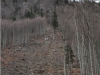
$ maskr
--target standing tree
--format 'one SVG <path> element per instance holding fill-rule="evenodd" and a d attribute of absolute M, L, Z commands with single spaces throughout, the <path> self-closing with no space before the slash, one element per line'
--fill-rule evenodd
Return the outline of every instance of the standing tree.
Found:
<path fill-rule="evenodd" d="M 56 0 L 55 3 L 55 4 L 59 6 L 59 0 Z"/>
<path fill-rule="evenodd" d="M 27 2 L 27 0 L 24 1 Z"/>
<path fill-rule="evenodd" d="M 66 53 L 65 49 L 66 43 L 67 40 L 67 44 L 70 40 L 70 44 L 72 39 L 73 33 L 72 27 L 70 21 L 72 21 L 71 17 L 70 19 L 69 16 L 72 17 L 73 13 L 69 13 L 73 11 L 73 10 L 66 9 L 70 7 L 69 6 L 61 7 L 62 6 L 57 7 L 58 21 L 59 25 L 58 29 L 62 34 L 63 50 L 64 52 L 64 75 L 67 75 L 68 70 L 67 72 L 68 67 L 67 69 L 66 65 L 67 67 L 66 60 L 66 55 L 65 57 Z"/>
<path fill-rule="evenodd" d="M 13 3 L 16 3 L 17 1 L 18 0 L 13 0 Z"/>
<path fill-rule="evenodd" d="M 65 3 L 68 4 L 68 0 L 64 0 Z"/>
<path fill-rule="evenodd" d="M 67 44 L 65 47 L 65 59 L 64 57 L 65 61 L 64 59 L 65 63 L 65 68 L 66 66 L 67 64 L 68 66 L 66 67 L 69 67 L 70 69 L 70 73 L 71 75 L 71 64 L 73 63 L 74 59 L 73 60 L 74 55 L 71 47 L 70 44 Z M 66 72 L 66 74 L 67 74 L 67 73 Z"/>
<path fill-rule="evenodd" d="M 55 29 L 56 30 L 58 26 L 57 15 L 56 11 L 56 7 L 55 5 L 54 10 L 52 20 L 52 25 L 54 29 L 53 36 L 53 41 L 55 37 L 54 38 L 55 33 Z"/>
<path fill-rule="evenodd" d="M 41 9 L 40 12 L 41 17 L 43 17 L 44 16 L 43 11 L 43 9 Z"/>
<path fill-rule="evenodd" d="M 3 1 L 5 4 L 5 0 L 0 0 Z"/>
<path fill-rule="evenodd" d="M 35 17 L 34 13 L 33 13 L 29 11 L 25 11 L 27 12 L 23 15 L 27 18 L 34 18 Z"/>
<path fill-rule="evenodd" d="M 70 64 L 73 63 L 74 59 L 73 60 L 74 55 L 71 47 L 68 43 L 65 47 L 66 59 L 66 64 Z"/>
<path fill-rule="evenodd" d="M 35 14 L 39 14 L 40 6 L 40 0 L 37 0 L 36 4 L 34 6 L 34 12 Z"/>
<path fill-rule="evenodd" d="M 52 21 L 52 25 L 54 29 L 54 33 L 55 35 L 55 30 L 56 30 L 58 26 L 57 15 L 56 11 L 56 7 L 55 5 L 54 9 Z"/>
<path fill-rule="evenodd" d="M 93 10 L 93 8 L 94 6 L 89 3 L 81 3 L 81 4 L 80 6 L 76 4 L 75 3 L 74 14 L 74 19 L 76 31 L 76 39 L 75 39 L 76 41 L 77 53 L 80 67 L 81 75 L 99 75 L 100 73 L 100 68 L 98 64 L 99 64 L 98 59 L 96 56 L 97 55 L 96 52 L 98 49 L 95 47 L 97 47 L 95 43 L 96 35 L 94 33 L 97 30 L 98 26 L 97 25 L 97 29 L 96 26 L 97 24 L 95 25 L 94 23 L 98 23 L 97 22 L 97 19 L 96 22 L 95 22 L 95 18 L 96 20 L 97 18 L 94 14 L 94 12 L 96 8 Z"/>

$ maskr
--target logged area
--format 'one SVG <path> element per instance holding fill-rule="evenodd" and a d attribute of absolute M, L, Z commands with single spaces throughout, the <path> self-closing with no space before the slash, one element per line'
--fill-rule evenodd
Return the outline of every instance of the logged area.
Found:
<path fill-rule="evenodd" d="M 1 22 L 1 71 L 1 75 L 100 75 L 100 2 L 96 3 L 95 1 L 91 0 L 80 0 L 80 2 L 79 2 L 75 0 L 74 1 L 68 0 L 8 0 L 10 1 L 5 0 L 1 0 L 2 19 Z"/>

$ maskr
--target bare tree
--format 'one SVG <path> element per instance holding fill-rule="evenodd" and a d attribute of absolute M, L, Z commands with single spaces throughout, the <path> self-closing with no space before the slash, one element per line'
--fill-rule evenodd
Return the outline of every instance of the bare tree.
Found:
<path fill-rule="evenodd" d="M 76 36 L 77 40 L 77 43 L 78 55 L 80 66 L 81 71 L 81 75 L 84 74 L 88 75 L 89 74 L 93 75 L 97 73 L 99 72 L 95 72 L 96 64 L 93 63 L 96 63 L 92 60 L 96 60 L 94 52 L 94 40 L 93 38 L 95 37 L 93 33 L 94 33 L 94 30 L 92 21 L 94 21 L 93 18 L 91 20 L 91 15 L 92 15 L 94 16 L 91 4 L 87 3 L 84 4 L 83 2 L 82 4 L 78 5 L 79 6 L 75 5 L 74 15 L 75 14 L 74 18 L 75 18 L 76 35 L 77 37 Z M 85 68 L 86 66 L 86 70 Z M 78 13 L 79 12 L 81 13 Z"/>
<path fill-rule="evenodd" d="M 6 47 L 8 43 L 9 46 L 12 42 L 14 46 L 15 45 L 26 44 L 27 46 L 27 43 L 30 38 L 30 36 L 31 38 L 34 32 L 35 36 L 40 36 L 44 34 L 45 34 L 46 29 L 47 25 L 46 20 L 45 18 L 37 17 L 37 18 L 30 20 L 31 19 L 20 20 L 22 21 L 17 21 L 11 22 L 13 21 L 3 20 L 2 23 L 2 37 L 1 35 L 2 43 L 2 48 Z"/>
<path fill-rule="evenodd" d="M 66 6 L 66 7 L 61 6 L 57 8 L 58 20 L 59 25 L 58 28 L 61 33 L 62 31 L 62 39 L 63 43 L 64 57 L 64 75 L 68 75 L 68 71 L 68 67 L 66 63 L 66 56 L 65 45 L 69 43 L 71 44 L 73 38 L 71 38 L 73 35 L 73 31 L 71 26 L 71 22 L 69 22 L 73 20 L 72 19 L 71 17 L 70 19 L 68 18 L 73 16 L 73 13 L 68 13 L 73 11 L 70 6 Z M 71 8 L 69 10 L 67 9 L 66 11 L 66 8 Z M 70 72 L 69 72 L 70 75 L 72 73 Z M 71 66 L 69 63 L 70 67 L 71 67 Z"/>

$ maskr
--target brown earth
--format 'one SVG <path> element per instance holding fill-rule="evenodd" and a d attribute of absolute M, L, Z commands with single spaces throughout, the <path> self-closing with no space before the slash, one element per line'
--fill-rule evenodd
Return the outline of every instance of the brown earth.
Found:
<path fill-rule="evenodd" d="M 2 67 L 1 69 L 2 71 L 1 75 L 63 75 L 63 60 L 64 55 L 63 46 L 62 37 L 61 33 L 57 31 L 55 35 L 55 40 L 53 40 L 53 30 L 51 29 L 49 29 L 46 33 L 45 35 L 38 37 L 31 36 L 31 37 L 28 43 L 27 44 L 27 45 L 22 44 L 18 46 L 13 46 L 15 47 L 10 46 L 3 50 L 2 51 L 1 55 Z M 80 70 L 78 67 L 77 69 L 73 67 L 76 62 L 74 62 L 74 64 L 72 66 L 71 71 L 71 75 L 80 75 Z M 48 40 L 45 40 L 45 38 L 48 38 Z M 67 71 L 69 72 L 69 68 Z"/>

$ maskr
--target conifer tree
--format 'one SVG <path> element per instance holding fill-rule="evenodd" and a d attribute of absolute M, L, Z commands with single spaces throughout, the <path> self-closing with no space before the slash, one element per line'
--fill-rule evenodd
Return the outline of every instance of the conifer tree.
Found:
<path fill-rule="evenodd" d="M 55 5 L 54 9 L 52 21 L 52 25 L 54 29 L 54 33 L 55 35 L 55 30 L 56 30 L 58 26 L 57 15 L 56 11 L 56 7 Z"/>
<path fill-rule="evenodd" d="M 69 64 L 73 63 L 74 59 L 73 60 L 74 55 L 71 47 L 68 43 L 65 47 L 66 55 L 66 64 Z"/>
<path fill-rule="evenodd" d="M 68 4 L 68 0 L 64 0 L 65 3 Z"/>
<path fill-rule="evenodd" d="M 55 4 L 59 6 L 59 0 L 56 0 Z"/>
<path fill-rule="evenodd" d="M 41 17 L 45 16 L 43 14 L 43 9 L 41 9 L 40 12 Z"/>
<path fill-rule="evenodd" d="M 18 0 L 13 0 L 13 3 L 16 3 L 17 1 Z"/>
<path fill-rule="evenodd" d="M 3 1 L 5 4 L 5 0 L 0 0 Z"/>
<path fill-rule="evenodd" d="M 37 8 L 35 3 L 34 8 L 34 13 L 36 13 Z"/>
<path fill-rule="evenodd" d="M 26 11 L 25 15 L 23 15 L 27 18 L 34 18 L 35 17 L 34 13 L 31 12 L 33 11 L 29 12 L 31 11 Z"/>
<path fill-rule="evenodd" d="M 27 2 L 27 0 L 24 1 Z"/>

